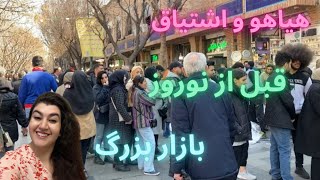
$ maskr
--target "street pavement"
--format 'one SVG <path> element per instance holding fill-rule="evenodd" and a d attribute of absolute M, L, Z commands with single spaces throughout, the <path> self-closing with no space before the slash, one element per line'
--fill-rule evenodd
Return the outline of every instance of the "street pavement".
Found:
<path fill-rule="evenodd" d="M 155 166 L 156 169 L 161 172 L 160 176 L 147 176 L 143 175 L 143 171 L 138 169 L 137 166 L 130 166 L 131 170 L 130 172 L 118 172 L 113 169 L 111 164 L 108 163 L 104 165 L 97 165 L 93 163 L 93 157 L 87 159 L 86 166 L 89 176 L 89 180 L 173 180 L 168 175 L 169 163 L 169 159 L 168 157 L 161 161 L 160 162 L 156 161 Z M 256 175 L 258 180 L 269 180 L 272 178 L 268 173 L 270 169 L 269 151 L 270 145 L 270 140 L 262 140 L 255 144 L 249 146 L 249 155 L 247 168 L 250 173 Z M 16 142 L 15 149 L 23 144 L 30 142 L 30 136 L 24 137 L 20 134 L 20 139 Z M 292 151 L 291 160 L 291 170 L 295 180 L 302 180 L 302 178 L 297 177 L 294 172 L 295 168 L 295 159 Z M 311 163 L 311 159 L 312 158 L 305 156 L 305 167 L 308 172 L 310 172 Z M 162 138 L 159 138 L 160 145 L 164 143 L 169 143 L 169 139 Z"/>

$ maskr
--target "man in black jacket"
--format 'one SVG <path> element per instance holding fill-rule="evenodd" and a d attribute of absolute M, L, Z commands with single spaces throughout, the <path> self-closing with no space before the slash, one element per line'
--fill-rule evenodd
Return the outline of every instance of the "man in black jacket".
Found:
<path fill-rule="evenodd" d="M 265 92 L 270 96 L 266 100 L 266 107 L 264 119 L 267 124 L 270 128 L 271 135 L 270 140 L 271 145 L 270 150 L 271 174 L 273 180 L 277 180 L 281 179 L 288 180 L 294 180 L 290 173 L 290 166 L 291 144 L 290 140 L 291 138 L 291 132 L 294 128 L 292 122 L 295 116 L 294 100 L 291 94 L 288 79 L 282 83 L 286 83 L 285 89 L 281 92 Z M 282 52 L 278 52 L 276 56 L 275 61 L 277 68 L 282 68 L 286 71 L 289 71 L 291 66 L 291 57 L 286 53 Z M 270 84 L 271 87 L 275 87 L 274 79 L 278 76 L 283 76 L 285 75 L 277 70 L 273 72 L 267 80 Z"/>
<path fill-rule="evenodd" d="M 184 171 L 189 174 L 192 180 L 209 179 L 214 179 L 233 180 L 237 179 L 238 167 L 232 146 L 234 139 L 234 130 L 235 117 L 229 97 L 225 95 L 215 98 L 214 93 L 220 89 L 218 84 L 210 81 L 202 75 L 207 65 L 205 55 L 201 53 L 192 52 L 185 56 L 184 62 L 185 74 L 189 77 L 185 79 L 185 84 L 196 81 L 199 87 L 203 87 L 205 79 L 208 84 L 208 90 L 199 92 L 194 97 L 187 97 L 185 92 L 179 97 L 172 99 L 171 113 L 172 117 L 172 129 L 176 140 L 175 147 L 176 153 L 171 152 L 170 165 L 170 170 L 174 175 L 174 179 L 179 180 L 183 179 L 182 175 Z M 194 134 L 195 149 L 199 150 L 199 142 L 202 141 L 205 148 L 203 154 L 196 156 L 191 154 L 191 150 L 189 146 L 189 134 Z M 185 155 L 181 160 L 179 157 L 183 151 L 183 146 L 186 146 L 187 151 Z"/>
<path fill-rule="evenodd" d="M 291 93 L 294 98 L 295 112 L 295 121 L 293 122 L 294 130 L 292 130 L 292 139 L 295 146 L 296 132 L 297 126 L 299 119 L 300 113 L 307 93 L 312 83 L 310 76 L 306 74 L 303 70 L 309 65 L 313 58 L 313 52 L 306 45 L 300 44 L 286 44 L 282 50 L 290 55 L 292 59 L 292 63 L 290 71 L 285 75 L 289 78 L 290 86 L 294 88 L 292 88 Z M 304 161 L 303 154 L 295 152 L 296 164 L 296 168 L 295 173 L 301 177 L 305 179 L 310 179 L 310 177 L 306 170 L 304 169 L 303 164 Z"/>

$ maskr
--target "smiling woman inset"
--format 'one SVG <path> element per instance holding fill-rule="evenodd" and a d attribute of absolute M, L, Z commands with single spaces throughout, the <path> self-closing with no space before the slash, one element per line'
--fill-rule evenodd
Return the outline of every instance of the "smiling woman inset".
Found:
<path fill-rule="evenodd" d="M 29 128 L 31 140 L 32 140 L 30 144 L 23 145 L 14 151 L 8 152 L 0 161 L 0 177 L 3 179 L 46 179 L 50 180 L 55 179 L 63 180 L 76 179 L 82 180 L 86 179 L 84 174 L 81 156 L 80 141 L 80 128 L 76 118 L 71 109 L 70 105 L 58 94 L 49 92 L 40 96 L 33 105 L 29 122 Z M 64 170 L 68 168 L 68 172 Z"/>

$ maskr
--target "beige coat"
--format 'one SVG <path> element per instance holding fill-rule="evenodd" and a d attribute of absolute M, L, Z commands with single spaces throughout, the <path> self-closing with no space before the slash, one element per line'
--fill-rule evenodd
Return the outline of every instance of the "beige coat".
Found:
<path fill-rule="evenodd" d="M 80 127 L 80 139 L 82 140 L 90 138 L 94 136 L 95 136 L 96 132 L 96 125 L 94 116 L 93 111 L 91 111 L 87 114 L 83 115 L 75 115 L 79 123 Z"/>

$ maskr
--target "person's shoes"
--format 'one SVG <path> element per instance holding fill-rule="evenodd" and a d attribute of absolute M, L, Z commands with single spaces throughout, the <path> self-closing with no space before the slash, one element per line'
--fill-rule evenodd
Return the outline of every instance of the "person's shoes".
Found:
<path fill-rule="evenodd" d="M 94 163 L 100 165 L 104 165 L 105 163 L 100 157 L 96 156 L 94 158 Z"/>
<path fill-rule="evenodd" d="M 93 153 L 87 152 L 86 160 L 87 159 L 94 157 L 96 155 Z"/>
<path fill-rule="evenodd" d="M 112 158 L 109 156 L 105 156 L 104 161 L 104 162 L 109 163 L 113 163 L 114 162 Z"/>
<path fill-rule="evenodd" d="M 159 148 L 156 148 L 155 151 L 155 155 L 157 156 L 162 155 L 162 153 Z"/>
<path fill-rule="evenodd" d="M 116 169 L 115 170 L 119 171 L 124 172 L 130 171 L 130 168 L 129 167 L 122 164 L 123 165 L 114 165 L 112 166 Z"/>
<path fill-rule="evenodd" d="M 243 180 L 256 180 L 256 176 L 253 175 L 247 172 L 239 172 L 237 176 L 238 179 Z"/>
<path fill-rule="evenodd" d="M 137 160 L 131 161 L 130 159 L 127 163 L 126 161 L 126 164 L 131 165 L 138 165 L 138 164 Z"/>
<path fill-rule="evenodd" d="M 306 179 L 310 179 L 310 176 L 306 170 L 302 167 L 297 167 L 295 171 L 295 173 L 301 177 L 302 178 Z"/>
<path fill-rule="evenodd" d="M 144 172 L 144 175 L 152 176 L 156 176 L 160 175 L 160 172 L 156 171 L 153 171 L 149 172 Z"/>
<path fill-rule="evenodd" d="M 87 180 L 89 177 L 88 172 L 84 169 L 84 173 Z"/>

